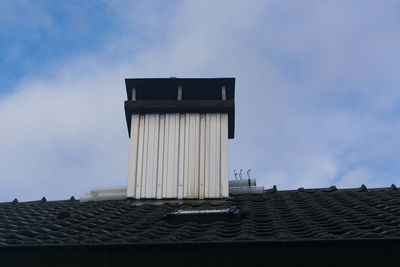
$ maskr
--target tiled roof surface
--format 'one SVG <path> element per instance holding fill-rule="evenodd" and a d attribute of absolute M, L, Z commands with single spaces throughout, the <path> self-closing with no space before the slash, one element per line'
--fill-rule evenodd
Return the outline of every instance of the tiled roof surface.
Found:
<path fill-rule="evenodd" d="M 141 201 L 131 199 L 80 203 L 78 200 L 50 201 L 16 202 L 0 203 L 0 246 L 33 245 L 119 244 L 150 243 L 210 242 L 263 241 L 360 239 L 400 239 L 400 191 L 393 185 L 391 188 L 369 189 L 362 187 L 358 189 L 336 189 L 336 188 L 282 191 L 268 190 L 262 195 L 247 195 L 230 198 L 225 200 Z M 239 218 L 235 219 L 214 218 L 204 221 L 193 219 L 177 221 L 170 221 L 166 215 L 175 210 L 196 210 L 228 208 L 234 206 L 240 208 Z"/>

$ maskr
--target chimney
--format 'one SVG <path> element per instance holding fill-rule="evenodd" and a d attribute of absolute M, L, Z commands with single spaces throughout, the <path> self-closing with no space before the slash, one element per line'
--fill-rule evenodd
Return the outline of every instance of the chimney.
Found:
<path fill-rule="evenodd" d="M 125 79 L 128 100 L 125 103 L 125 111 L 130 141 L 130 149 L 127 197 L 138 199 L 190 199 L 223 198 L 228 196 L 228 139 L 234 138 L 234 78 L 193 79 L 169 78 L 160 78 L 156 79 Z"/>

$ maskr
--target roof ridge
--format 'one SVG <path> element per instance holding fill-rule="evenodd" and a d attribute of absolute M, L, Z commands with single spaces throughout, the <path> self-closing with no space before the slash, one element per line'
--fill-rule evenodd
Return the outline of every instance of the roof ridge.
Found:
<path fill-rule="evenodd" d="M 349 188 L 337 188 L 337 186 L 333 185 L 329 187 L 313 188 L 308 188 L 300 187 L 297 189 L 290 189 L 278 190 L 277 186 L 275 185 L 269 189 L 265 189 L 264 194 L 269 194 L 277 192 L 283 193 L 296 192 L 324 192 L 326 193 L 338 191 L 358 191 L 365 192 L 381 190 L 385 190 L 400 191 L 398 187 L 394 183 L 389 187 L 380 187 L 368 188 L 363 183 L 360 187 L 356 188 L 357 187 Z M 20 201 L 16 198 L 9 202 L 0 202 L 0 204 L 5 204 L 12 203 L 16 204 L 21 203 L 27 203 L 36 202 L 40 203 L 53 202 L 78 201 L 73 195 L 69 199 L 53 200 L 47 200 L 45 196 L 38 200 Z M 178 201 L 184 202 L 189 201 L 193 201 L 193 199 L 186 199 L 188 200 L 183 199 Z M 151 203 L 159 200 L 153 199 L 155 200 L 149 200 L 145 202 Z M 177 201 L 175 200 L 172 199 L 164 201 L 170 202 Z M 239 196 L 231 196 L 226 199 L 235 198 Z M 117 201 L 115 200 L 103 200 L 106 201 Z M 127 198 L 127 199 L 137 201 L 134 199 Z M 126 200 L 126 199 L 122 199 L 122 201 Z M 197 200 L 200 201 L 205 201 L 203 200 Z"/>

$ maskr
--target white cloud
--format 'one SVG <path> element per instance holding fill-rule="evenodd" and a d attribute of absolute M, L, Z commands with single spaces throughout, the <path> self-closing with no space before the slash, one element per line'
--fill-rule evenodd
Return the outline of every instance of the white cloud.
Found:
<path fill-rule="evenodd" d="M 397 108 L 400 98 L 397 88 L 400 82 L 395 72 L 399 67 L 399 20 L 394 17 L 390 5 L 371 6 L 344 1 L 327 4 L 316 2 L 286 4 L 282 2 L 218 2 L 200 1 L 196 2 L 182 2 L 178 8 L 162 5 L 160 9 L 150 4 L 130 5 L 126 2 L 110 4 L 110 8 L 116 16 L 114 24 L 124 24 L 124 34 L 107 41 L 104 50 L 95 54 L 72 59 L 67 63 L 52 66 L 51 75 L 27 78 L 17 86 L 14 93 L 0 99 L 0 143 L 1 177 L 0 201 L 6 201 L 16 197 L 26 200 L 40 198 L 45 195 L 52 199 L 79 195 L 93 186 L 120 185 L 126 183 L 128 152 L 128 139 L 123 109 L 124 91 L 124 77 L 169 77 L 236 76 L 236 139 L 230 142 L 230 169 L 250 168 L 258 183 L 268 186 L 277 184 L 278 188 L 321 187 L 337 183 L 341 186 L 386 186 L 400 181 L 398 177 L 400 163 L 396 156 L 400 144 L 397 135 L 399 124 Z M 384 177 L 375 181 L 375 176 Z"/>
<path fill-rule="evenodd" d="M 359 187 L 363 184 L 370 188 L 377 187 L 381 186 L 380 179 L 384 178 L 379 176 L 382 174 L 380 174 L 375 172 L 370 168 L 367 166 L 361 166 L 346 172 L 348 173 L 344 174 L 340 181 L 339 180 L 338 186 L 344 188 L 352 188 Z M 391 185 L 387 185 L 385 186 L 389 186 Z"/>

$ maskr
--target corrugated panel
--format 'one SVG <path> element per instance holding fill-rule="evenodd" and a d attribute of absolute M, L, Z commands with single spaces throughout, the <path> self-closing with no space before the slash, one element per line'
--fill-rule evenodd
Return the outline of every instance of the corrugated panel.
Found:
<path fill-rule="evenodd" d="M 127 193 L 128 197 L 138 198 L 219 198 L 228 196 L 228 115 L 216 113 L 201 114 L 197 113 L 189 113 L 185 114 L 147 114 L 143 115 L 133 114 L 131 120 L 131 131 L 128 188 Z"/>

